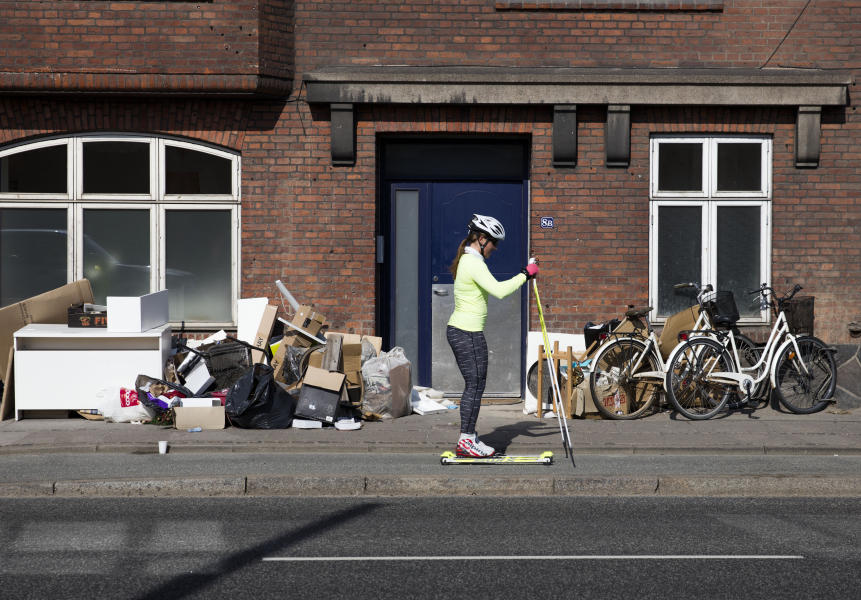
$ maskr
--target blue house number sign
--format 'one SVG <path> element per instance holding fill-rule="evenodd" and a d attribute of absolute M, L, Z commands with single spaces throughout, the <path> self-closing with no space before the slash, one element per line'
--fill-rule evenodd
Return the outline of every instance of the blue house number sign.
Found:
<path fill-rule="evenodd" d="M 540 222 L 540 227 L 544 229 L 550 229 L 554 228 L 554 217 L 541 217 Z"/>

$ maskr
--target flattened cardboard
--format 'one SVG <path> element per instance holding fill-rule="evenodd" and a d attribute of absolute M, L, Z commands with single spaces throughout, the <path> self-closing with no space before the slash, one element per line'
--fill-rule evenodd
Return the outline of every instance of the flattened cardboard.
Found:
<path fill-rule="evenodd" d="M 263 311 L 257 331 L 253 341 L 251 342 L 255 347 L 264 348 L 268 345 L 274 326 L 277 314 L 277 307 L 272 305 L 267 305 Z M 255 363 L 264 363 L 265 353 L 262 351 L 254 350 L 252 353 L 252 361 Z"/>
<path fill-rule="evenodd" d="M 175 416 L 175 429 L 188 429 L 198 427 L 205 430 L 210 429 L 224 429 L 225 425 L 225 410 L 223 406 L 212 406 L 208 407 L 178 407 L 174 408 Z"/>
<path fill-rule="evenodd" d="M 13 346 L 13 334 L 19 329 L 29 324 L 66 324 L 68 319 L 68 307 L 77 303 L 93 303 L 93 294 L 90 282 L 85 278 L 66 285 L 0 309 L 0 374 L 5 376 L 9 363 L 9 351 Z"/>
<path fill-rule="evenodd" d="M 4 385 L 2 397 L 2 401 L 0 401 L 0 421 L 10 418 L 13 412 L 14 400 L 14 369 L 13 362 L 14 348 L 9 348 L 7 367 L 4 380 Z"/>

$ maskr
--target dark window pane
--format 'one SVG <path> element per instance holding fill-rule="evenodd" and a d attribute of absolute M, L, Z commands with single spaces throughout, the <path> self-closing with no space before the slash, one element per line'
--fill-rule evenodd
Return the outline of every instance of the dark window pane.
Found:
<path fill-rule="evenodd" d="M 67 146 L 64 144 L 20 152 L 0 158 L 0 192 L 9 193 L 67 193 Z"/>
<path fill-rule="evenodd" d="M 722 206 L 717 208 L 717 276 L 716 289 L 733 291 L 741 316 L 759 316 L 758 296 L 750 297 L 745 291 L 757 289 L 762 280 L 760 269 L 761 243 L 761 211 L 759 206 L 746 206 L 728 207 Z"/>
<path fill-rule="evenodd" d="M 0 209 L 0 305 L 5 306 L 67 284 L 67 218 L 66 209 L 5 209 Z"/>
<path fill-rule="evenodd" d="M 130 142 L 84 142 L 83 147 L 83 192 L 90 194 L 150 194 L 150 175 L 149 144 Z"/>
<path fill-rule="evenodd" d="M 169 291 L 170 321 L 211 322 L 228 322 L 232 320 L 231 300 L 232 292 L 231 263 L 231 211 L 169 210 L 166 216 L 166 286 Z"/>
<path fill-rule="evenodd" d="M 722 142 L 717 144 L 718 152 L 717 177 L 717 191 L 758 191 L 762 189 L 761 176 L 762 164 L 760 143 L 730 143 Z"/>
<path fill-rule="evenodd" d="M 658 253 L 658 300 L 657 315 L 668 316 L 696 303 L 689 295 L 677 292 L 674 288 L 675 284 L 688 282 L 701 283 L 702 234 L 702 225 L 701 208 L 697 206 L 660 206 L 659 210 Z"/>
<path fill-rule="evenodd" d="M 96 303 L 105 304 L 107 296 L 139 296 L 150 292 L 150 251 L 149 210 L 118 210 L 86 209 L 84 214 L 83 263 L 84 276 L 91 282 Z"/>
<path fill-rule="evenodd" d="M 166 194 L 232 194 L 231 160 L 210 154 L 168 145 L 166 149 Z"/>
<path fill-rule="evenodd" d="M 702 190 L 702 143 L 660 143 L 658 153 L 659 157 L 658 172 L 658 190 L 669 192 L 698 191 Z"/>
<path fill-rule="evenodd" d="M 528 178 L 528 165 L 527 148 L 522 142 L 507 140 L 472 140 L 460 139 L 456 141 L 387 141 L 383 147 L 382 163 L 385 177 L 389 179 L 425 180 L 430 179 L 499 179 L 516 180 Z"/>

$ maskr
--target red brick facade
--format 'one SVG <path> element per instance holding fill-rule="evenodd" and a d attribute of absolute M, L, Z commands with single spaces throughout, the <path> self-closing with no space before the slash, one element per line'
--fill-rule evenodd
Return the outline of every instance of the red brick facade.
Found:
<path fill-rule="evenodd" d="M 578 332 L 586 321 L 616 316 L 626 304 L 648 302 L 649 264 L 649 136 L 656 133 L 755 133 L 773 136 L 773 181 L 772 278 L 776 288 L 799 281 L 816 299 L 817 335 L 832 343 L 849 343 L 846 322 L 861 319 L 861 118 L 854 103 L 857 85 L 849 85 L 850 106 L 822 110 L 820 165 L 812 169 L 795 167 L 795 109 L 787 107 L 631 107 L 630 167 L 607 168 L 604 155 L 606 106 L 578 106 L 578 154 L 576 168 L 552 167 L 552 106 L 357 105 L 355 166 L 331 165 L 329 107 L 305 103 L 302 75 L 330 65 L 645 67 L 748 68 L 807 67 L 861 73 L 861 0 L 672 2 L 597 2 L 502 2 L 491 0 L 316 1 L 214 0 L 210 2 L 0 2 L 0 145 L 47 135 L 103 130 L 169 134 L 210 142 L 242 153 L 241 296 L 274 295 L 273 281 L 281 277 L 300 300 L 314 300 L 336 329 L 372 334 L 376 327 L 376 266 L 374 256 L 378 194 L 377 136 L 390 133 L 517 134 L 529 137 L 532 252 L 542 258 L 542 293 L 550 329 Z M 556 228 L 547 233 L 537 227 L 538 216 L 555 214 Z M 86 97 L 59 94 L 65 91 L 86 92 Z"/>

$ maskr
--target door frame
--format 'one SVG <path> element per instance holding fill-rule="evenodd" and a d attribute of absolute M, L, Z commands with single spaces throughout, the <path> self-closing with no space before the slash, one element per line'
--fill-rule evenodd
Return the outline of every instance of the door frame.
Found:
<path fill-rule="evenodd" d="M 377 148 L 378 167 L 377 174 L 376 252 L 377 274 L 376 297 L 376 328 L 379 336 L 383 338 L 384 349 L 389 347 L 392 342 L 395 305 L 391 298 L 394 280 L 395 260 L 391 249 L 395 248 L 392 203 L 395 189 L 414 189 L 419 191 L 420 214 L 430 215 L 430 187 L 432 183 L 461 182 L 489 183 L 514 182 L 521 184 L 522 194 L 520 217 L 524 227 L 524 247 L 528 256 L 531 245 L 531 233 L 529 223 L 531 196 L 529 173 L 531 142 L 530 136 L 483 136 L 478 138 L 453 136 L 405 136 L 393 135 L 377 137 Z M 523 163 L 521 172 L 513 176 L 500 176 L 414 177 L 390 177 L 385 173 L 383 155 L 388 141 L 401 142 L 408 141 L 418 144 L 440 142 L 468 144 L 472 142 L 517 144 L 523 148 Z M 526 379 L 525 366 L 529 311 L 529 299 L 528 286 L 524 286 L 519 292 L 521 296 L 521 341 L 520 392 L 522 398 Z M 419 249 L 420 271 L 420 281 L 429 281 L 430 267 L 431 237 L 427 235 Z M 428 385 L 431 374 L 431 352 L 423 352 L 424 356 L 413 375 L 413 382 L 417 385 Z M 429 294 L 419 294 L 419 327 L 426 331 L 431 331 L 432 319 Z"/>

